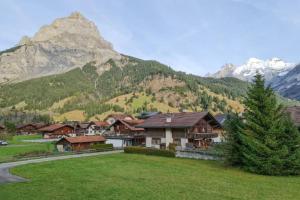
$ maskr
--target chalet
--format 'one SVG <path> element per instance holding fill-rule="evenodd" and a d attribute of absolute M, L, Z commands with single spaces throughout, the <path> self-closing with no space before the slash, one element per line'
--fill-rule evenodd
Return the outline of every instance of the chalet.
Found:
<path fill-rule="evenodd" d="M 221 127 L 220 123 L 208 112 L 184 112 L 180 113 L 161 114 L 155 115 L 145 120 L 145 122 L 137 126 L 137 127 L 145 129 L 146 141 L 146 147 L 166 148 L 172 143 L 183 148 L 189 147 L 204 148 L 208 147 L 212 143 L 212 139 L 218 137 L 218 133 L 215 129 L 220 129 Z"/>
<path fill-rule="evenodd" d="M 0 126 L 0 134 L 5 132 L 5 127 L 1 125 Z"/>
<path fill-rule="evenodd" d="M 95 120 L 94 125 L 91 126 L 88 132 L 88 134 L 92 134 L 90 135 L 97 134 L 102 134 L 109 126 L 109 124 L 107 122 L 103 121 L 96 121 Z"/>
<path fill-rule="evenodd" d="M 76 136 L 75 132 L 74 131 L 74 127 L 70 125 L 60 124 L 54 124 L 47 126 L 37 130 L 39 131 L 38 132 L 42 133 L 43 137 L 46 139 L 60 138 L 66 136 Z"/>
<path fill-rule="evenodd" d="M 74 128 L 75 129 L 75 133 L 78 135 L 86 135 L 88 132 L 91 126 L 95 124 L 92 122 L 84 122 L 82 123 L 77 123 Z"/>
<path fill-rule="evenodd" d="M 44 127 L 48 125 L 44 123 L 27 123 L 29 124 L 20 125 L 16 127 L 16 133 L 17 135 L 21 135 L 36 134 L 38 130 L 39 129 Z"/>
<path fill-rule="evenodd" d="M 294 123 L 299 129 L 300 131 L 300 106 L 293 106 L 286 108 L 286 112 L 289 113 L 289 114 L 291 118 Z"/>
<path fill-rule="evenodd" d="M 105 121 L 109 124 L 113 124 L 116 120 L 128 120 L 126 121 L 130 120 L 134 120 L 134 119 L 131 115 L 123 114 L 111 114 L 107 116 L 104 120 Z"/>
<path fill-rule="evenodd" d="M 145 145 L 145 140 L 144 129 L 142 128 L 137 128 L 136 126 L 144 122 L 144 120 L 125 120 L 117 119 L 110 127 L 110 131 L 106 131 L 104 134 L 107 140 L 107 143 L 111 144 L 115 147 L 136 146 L 141 146 Z"/>
<path fill-rule="evenodd" d="M 105 143 L 105 139 L 104 137 L 99 135 L 100 136 L 85 136 L 69 137 L 61 138 L 56 144 L 57 150 L 61 152 L 70 151 L 79 151 L 87 149 L 90 149 L 92 145 L 97 144 L 103 144 Z"/>

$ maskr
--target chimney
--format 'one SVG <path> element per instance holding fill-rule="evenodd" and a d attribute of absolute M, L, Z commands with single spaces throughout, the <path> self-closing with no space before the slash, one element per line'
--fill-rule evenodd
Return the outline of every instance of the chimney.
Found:
<path fill-rule="evenodd" d="M 172 119 L 169 115 L 166 119 L 166 122 L 169 123 L 173 120 Z"/>

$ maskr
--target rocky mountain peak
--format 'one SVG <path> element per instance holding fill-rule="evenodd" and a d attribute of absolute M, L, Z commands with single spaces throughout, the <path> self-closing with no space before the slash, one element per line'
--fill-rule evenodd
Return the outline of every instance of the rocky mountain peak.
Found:
<path fill-rule="evenodd" d="M 86 18 L 80 12 L 73 12 L 72 14 L 66 17 L 56 19 L 51 24 L 41 27 L 37 33 L 31 38 L 24 36 L 20 41 L 17 47 L 7 53 L 0 54 L 0 82 L 16 81 L 54 74 L 62 73 L 77 67 L 81 67 L 89 62 L 94 61 L 99 68 L 104 67 L 101 65 L 110 59 L 116 60 L 120 60 L 121 56 L 118 52 L 114 51 L 112 45 L 102 37 L 94 23 Z M 100 68 L 98 71 L 102 72 L 106 70 Z"/>

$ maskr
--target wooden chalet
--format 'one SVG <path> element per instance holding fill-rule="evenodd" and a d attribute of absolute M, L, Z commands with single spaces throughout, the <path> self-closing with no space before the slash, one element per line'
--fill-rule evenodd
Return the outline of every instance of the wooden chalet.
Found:
<path fill-rule="evenodd" d="M 113 124 L 116 120 L 134 120 L 134 117 L 130 116 L 132 115 L 122 114 L 111 114 L 107 116 L 104 120 L 105 121 L 109 124 Z"/>
<path fill-rule="evenodd" d="M 208 112 L 182 112 L 180 113 L 158 114 L 151 117 L 147 119 L 141 124 L 136 127 L 145 128 L 146 142 L 146 147 L 165 148 L 169 146 L 169 144 L 173 143 L 183 148 L 189 147 L 202 148 L 207 148 L 214 141 L 211 139 L 219 137 L 218 131 L 216 130 L 221 129 L 221 124 Z"/>
<path fill-rule="evenodd" d="M 87 149 L 90 149 L 92 145 L 97 144 L 103 144 L 105 143 L 105 139 L 103 136 L 97 135 L 99 136 L 84 136 L 70 137 L 66 137 L 59 140 L 56 144 L 57 150 L 61 152 L 70 151 L 79 151 Z"/>
<path fill-rule="evenodd" d="M 287 108 L 286 107 L 286 112 L 290 115 L 291 119 L 294 123 L 299 129 L 300 131 L 300 106 L 292 106 Z"/>
<path fill-rule="evenodd" d="M 19 135 L 23 135 L 36 134 L 40 128 L 42 128 L 48 125 L 44 123 L 27 123 L 29 124 L 20 125 L 16 127 L 16 134 Z"/>
<path fill-rule="evenodd" d="M 74 127 L 70 125 L 60 124 L 54 124 L 47 126 L 37 130 L 39 131 L 38 132 L 42 133 L 43 137 L 46 139 L 60 138 L 66 136 L 76 136 L 75 132 L 74 131 Z"/>
<path fill-rule="evenodd" d="M 114 147 L 137 146 L 144 146 L 145 144 L 145 140 L 144 129 L 142 128 L 137 128 L 136 126 L 144 122 L 144 120 L 125 120 L 117 119 L 110 127 L 110 131 L 105 132 L 104 134 L 107 140 L 107 143 L 110 143 L 114 145 Z"/>

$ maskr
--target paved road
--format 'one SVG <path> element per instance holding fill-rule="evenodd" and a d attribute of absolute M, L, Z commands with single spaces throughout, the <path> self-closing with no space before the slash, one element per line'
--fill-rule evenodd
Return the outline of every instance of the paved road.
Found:
<path fill-rule="evenodd" d="M 61 160 L 65 159 L 76 158 L 92 156 L 102 155 L 120 153 L 124 151 L 122 150 L 115 150 L 117 151 L 100 152 L 92 153 L 88 153 L 72 155 L 61 156 L 44 158 L 38 159 L 29 160 L 13 162 L 8 163 L 4 163 L 0 164 L 0 184 L 6 183 L 19 182 L 26 181 L 28 180 L 21 177 L 15 176 L 9 173 L 9 169 L 16 166 L 28 164 L 33 163 L 39 163 L 48 161 Z"/>

